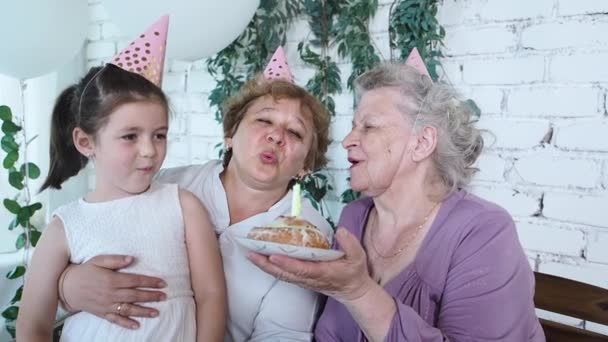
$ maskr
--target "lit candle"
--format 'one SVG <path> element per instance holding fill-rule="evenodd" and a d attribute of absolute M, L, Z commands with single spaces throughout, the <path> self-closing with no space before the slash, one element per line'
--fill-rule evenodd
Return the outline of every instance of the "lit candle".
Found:
<path fill-rule="evenodd" d="M 300 216 L 301 212 L 301 187 L 299 182 L 296 182 L 293 187 L 292 190 L 292 201 L 291 216 L 295 217 Z"/>

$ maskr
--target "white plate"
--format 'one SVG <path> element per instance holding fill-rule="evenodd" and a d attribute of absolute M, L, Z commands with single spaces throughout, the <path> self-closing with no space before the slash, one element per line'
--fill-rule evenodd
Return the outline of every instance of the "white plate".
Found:
<path fill-rule="evenodd" d="M 279 254 L 286 255 L 298 259 L 314 261 L 328 261 L 340 258 L 345 254 L 341 251 L 329 249 L 323 249 L 308 247 L 303 247 L 277 243 L 250 239 L 245 237 L 239 237 L 235 237 L 236 241 L 244 247 L 250 250 L 264 255 Z"/>

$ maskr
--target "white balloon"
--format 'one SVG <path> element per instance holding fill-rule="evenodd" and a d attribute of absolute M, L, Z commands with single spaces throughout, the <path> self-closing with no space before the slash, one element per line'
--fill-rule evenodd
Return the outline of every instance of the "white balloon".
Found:
<path fill-rule="evenodd" d="M 167 58 L 191 61 L 203 58 L 214 54 L 226 47 L 242 33 L 253 16 L 259 4 L 259 0 L 112 0 L 104 0 L 103 3 L 109 14 L 111 20 L 116 24 L 127 39 L 134 39 L 161 16 L 166 14 L 170 15 L 167 43 Z"/>
<path fill-rule="evenodd" d="M 88 16 L 87 1 L 79 0 L 20 0 L 16 1 L 0 1 L 0 12 L 3 16 L 0 20 L 0 42 L 2 46 L 0 53 L 0 73 L 22 79 L 39 76 L 55 70 L 75 56 L 77 52 L 81 49 L 88 30 Z"/>

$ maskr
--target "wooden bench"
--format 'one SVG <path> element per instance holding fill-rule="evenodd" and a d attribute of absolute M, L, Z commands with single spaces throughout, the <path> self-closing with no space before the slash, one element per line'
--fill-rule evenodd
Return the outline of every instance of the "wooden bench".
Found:
<path fill-rule="evenodd" d="M 572 280 L 551 275 L 535 272 L 536 283 L 534 300 L 536 308 L 601 324 L 608 325 L 608 290 L 603 288 Z M 548 342 L 608 342 L 608 336 L 588 331 L 559 323 L 541 319 L 541 323 Z"/>

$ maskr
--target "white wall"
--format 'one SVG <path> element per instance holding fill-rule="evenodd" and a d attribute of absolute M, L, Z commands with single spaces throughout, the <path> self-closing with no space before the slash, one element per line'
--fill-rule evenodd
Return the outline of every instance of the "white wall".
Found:
<path fill-rule="evenodd" d="M 497 138 L 480 160 L 481 173 L 476 177 L 473 187 L 474 191 L 506 207 L 516 219 L 520 238 L 536 270 L 575 279 L 608 288 L 608 126 L 608 117 L 606 104 L 608 73 L 605 63 L 608 57 L 608 2 L 599 0 L 574 1 L 570 0 L 503 1 L 499 0 L 446 0 L 439 16 L 446 29 L 446 52 L 449 56 L 443 63 L 450 80 L 478 102 L 483 112 L 480 126 L 491 129 Z M 588 324 L 588 328 L 607 332 L 606 328 Z M 580 325 L 580 321 L 566 320 L 570 323 Z"/>

